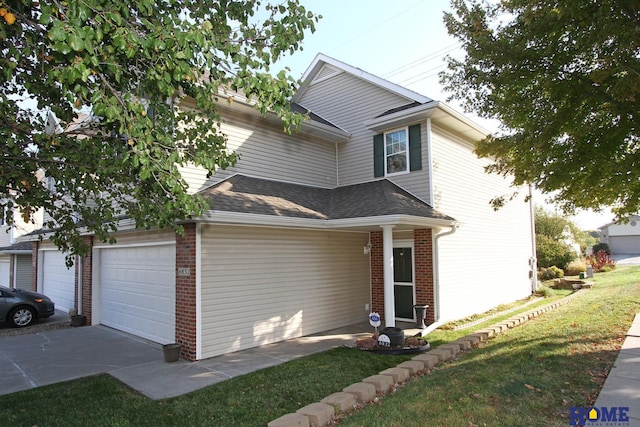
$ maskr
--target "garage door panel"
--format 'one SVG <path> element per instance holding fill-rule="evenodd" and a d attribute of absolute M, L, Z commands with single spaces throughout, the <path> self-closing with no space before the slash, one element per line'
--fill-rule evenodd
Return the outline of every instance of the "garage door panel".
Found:
<path fill-rule="evenodd" d="M 75 306 L 75 265 L 68 269 L 65 263 L 65 253 L 53 250 L 48 250 L 41 253 L 43 258 L 42 265 L 43 270 L 42 275 L 42 292 L 50 298 L 56 304 L 56 309 L 67 312 Z"/>
<path fill-rule="evenodd" d="M 8 259 L 0 259 L 0 285 L 4 286 L 9 287 L 10 281 L 10 260 Z"/>
<path fill-rule="evenodd" d="M 175 245 L 160 245 L 158 246 L 148 246 L 102 249 L 100 256 L 101 318 L 102 324 L 137 335 L 156 342 L 166 343 L 175 341 Z"/>
<path fill-rule="evenodd" d="M 610 249 L 613 254 L 640 254 L 640 236 L 610 236 Z"/>

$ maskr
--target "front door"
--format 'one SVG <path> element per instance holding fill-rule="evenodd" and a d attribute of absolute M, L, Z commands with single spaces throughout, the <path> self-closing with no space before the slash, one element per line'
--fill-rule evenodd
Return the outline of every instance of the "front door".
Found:
<path fill-rule="evenodd" d="M 413 306 L 415 303 L 415 297 L 413 266 L 413 248 L 409 245 L 405 244 L 400 246 L 394 247 L 393 252 L 394 280 L 394 301 L 396 320 L 402 320 L 411 321 L 415 320 Z"/>

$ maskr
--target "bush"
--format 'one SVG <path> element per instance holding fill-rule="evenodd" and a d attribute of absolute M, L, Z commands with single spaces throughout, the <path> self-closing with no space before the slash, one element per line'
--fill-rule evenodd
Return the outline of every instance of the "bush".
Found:
<path fill-rule="evenodd" d="M 550 280 L 563 277 L 565 272 L 561 269 L 555 266 L 552 266 L 548 268 L 543 268 L 539 271 L 538 276 L 539 279 L 544 281 L 546 280 Z"/>
<path fill-rule="evenodd" d="M 582 272 L 586 272 L 587 268 L 587 265 L 585 261 L 579 260 L 574 260 L 568 264 L 565 272 L 567 276 L 577 276 Z"/>
<path fill-rule="evenodd" d="M 587 261 L 593 268 L 594 272 L 605 272 L 610 271 L 615 268 L 616 263 L 604 250 L 600 250 L 594 255 L 588 257 Z"/>
<path fill-rule="evenodd" d="M 548 298 L 554 295 L 555 295 L 555 291 L 551 288 L 544 286 L 543 286 L 536 291 L 536 294 L 540 295 L 546 298 Z"/>
<path fill-rule="evenodd" d="M 563 268 L 576 258 L 576 254 L 571 247 L 555 239 L 542 235 L 536 235 L 536 252 L 538 267 L 543 268 L 547 268 L 553 266 L 558 266 Z"/>
<path fill-rule="evenodd" d="M 607 243 L 596 243 L 592 248 L 592 254 L 598 254 L 598 252 L 603 251 L 608 255 L 610 255 L 611 254 L 609 246 Z"/>

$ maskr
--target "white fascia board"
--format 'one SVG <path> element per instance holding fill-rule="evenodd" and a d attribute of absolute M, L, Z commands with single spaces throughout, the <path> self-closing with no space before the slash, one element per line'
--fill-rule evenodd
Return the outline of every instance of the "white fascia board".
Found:
<path fill-rule="evenodd" d="M 294 97 L 294 101 L 300 98 L 304 93 L 308 87 L 310 82 L 320 70 L 324 64 L 330 65 L 378 86 L 414 101 L 421 103 L 425 103 L 432 100 L 427 97 L 362 70 L 320 53 L 318 53 L 303 75 L 301 79 L 303 83 Z"/>
<path fill-rule="evenodd" d="M 301 123 L 300 132 L 316 136 L 331 142 L 345 142 L 350 139 L 351 134 L 342 129 L 310 120 L 305 120 Z M 237 112 L 265 120 L 276 125 L 283 126 L 282 120 L 273 112 L 268 112 L 264 115 L 254 107 L 255 103 L 248 100 L 238 95 L 233 97 L 234 100 L 231 103 L 223 102 L 219 105 L 221 110 L 227 109 L 232 111 Z"/>
<path fill-rule="evenodd" d="M 432 116 L 440 104 L 438 101 L 431 101 L 419 106 L 407 110 L 403 110 L 384 116 L 375 118 L 364 123 L 364 126 L 373 131 L 379 131 L 396 127 L 400 124 L 409 123 L 407 122 L 422 120 Z"/>
<path fill-rule="evenodd" d="M 430 118 L 436 123 L 448 120 L 447 125 L 459 131 L 464 134 L 473 134 L 474 139 L 483 139 L 491 134 L 488 130 L 448 105 L 439 101 L 432 101 L 425 104 L 406 110 L 400 111 L 364 122 L 364 126 L 371 130 L 379 132 L 380 131 L 397 127 L 403 124 Z"/>
<path fill-rule="evenodd" d="M 405 226 L 431 228 L 450 227 L 456 221 L 405 215 L 390 215 L 386 216 L 379 216 L 359 218 L 354 218 L 331 220 L 327 221 L 330 228 L 363 227 L 378 227 L 382 225 L 388 225 Z"/>
<path fill-rule="evenodd" d="M 273 227 L 296 228 L 333 229 L 356 228 L 370 228 L 375 229 L 382 225 L 392 225 L 431 228 L 451 227 L 456 221 L 403 215 L 395 215 L 340 219 L 332 220 L 303 218 L 281 217 L 269 215 L 251 214 L 210 210 L 199 219 L 203 222 L 209 222 Z"/>

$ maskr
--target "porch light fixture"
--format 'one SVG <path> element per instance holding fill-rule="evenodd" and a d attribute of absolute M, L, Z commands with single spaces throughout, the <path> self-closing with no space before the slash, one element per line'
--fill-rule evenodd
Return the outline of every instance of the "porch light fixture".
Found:
<path fill-rule="evenodd" d="M 363 251 L 365 255 L 366 255 L 370 254 L 371 248 L 372 246 L 370 242 L 369 242 L 363 247 Z"/>

